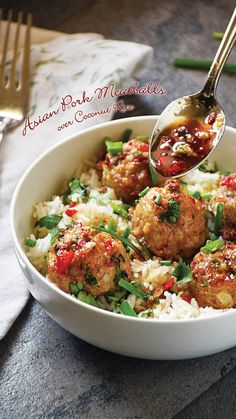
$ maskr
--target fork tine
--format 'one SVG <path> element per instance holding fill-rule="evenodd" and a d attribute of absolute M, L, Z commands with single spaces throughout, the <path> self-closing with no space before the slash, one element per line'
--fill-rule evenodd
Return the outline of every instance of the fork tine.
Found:
<path fill-rule="evenodd" d="M 15 34 L 14 47 L 13 53 L 13 57 L 11 69 L 11 72 L 9 76 L 9 87 L 12 85 L 14 88 L 15 76 L 16 70 L 16 66 L 18 55 L 18 44 L 20 28 L 22 21 L 22 12 L 19 12 L 18 17 L 17 26 Z"/>
<path fill-rule="evenodd" d="M 12 17 L 12 12 L 11 9 L 8 13 L 8 17 L 7 28 L 3 44 L 3 48 L 1 64 L 0 71 L 0 85 L 1 83 L 3 78 L 5 63 L 6 59 L 6 55 L 8 43 L 10 29 L 10 25 Z"/>
<path fill-rule="evenodd" d="M 30 31 L 32 23 L 32 15 L 28 13 L 27 20 L 27 25 L 25 38 L 23 54 L 22 67 L 22 77 L 21 86 L 19 86 L 23 89 L 27 89 L 28 86 L 30 81 Z"/>

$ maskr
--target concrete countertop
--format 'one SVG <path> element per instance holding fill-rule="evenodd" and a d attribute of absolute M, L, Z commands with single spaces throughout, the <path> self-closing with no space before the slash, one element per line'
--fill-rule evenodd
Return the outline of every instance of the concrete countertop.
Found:
<path fill-rule="evenodd" d="M 34 419 L 43 418 L 88 418 L 163 419 L 236 418 L 236 400 L 235 395 L 236 373 L 236 348 L 208 357 L 183 361 L 149 361 L 127 358 L 105 352 L 81 341 L 68 333 L 52 321 L 32 297 L 26 307 L 10 331 L 0 344 L 0 361 L 1 371 L 0 394 L 0 418 Z M 218 44 L 211 36 L 212 31 L 224 31 L 235 4 L 234 0 L 191 1 L 187 0 L 160 1 L 156 0 L 140 0 L 112 2 L 108 0 L 78 0 L 60 1 L 52 0 L 45 2 L 37 0 L 26 1 L 3 0 L 0 5 L 5 9 L 21 10 L 34 13 L 34 26 L 70 33 L 83 32 L 98 32 L 108 38 L 135 41 L 151 45 L 154 49 L 154 58 L 150 68 L 142 79 L 142 83 L 152 80 L 157 80 L 169 91 L 167 95 L 155 99 L 151 96 L 135 99 L 129 98 L 128 103 L 134 103 L 136 107 L 131 115 L 153 114 L 160 113 L 166 104 L 174 98 L 196 91 L 202 86 L 206 73 L 201 71 L 174 69 L 171 64 L 174 57 L 188 56 L 202 58 L 211 58 L 215 54 Z M 236 126 L 235 104 L 236 98 L 236 75 L 223 74 L 218 87 L 218 98 L 228 117 L 228 124 Z M 229 61 L 236 62 L 236 52 L 234 48 Z"/>

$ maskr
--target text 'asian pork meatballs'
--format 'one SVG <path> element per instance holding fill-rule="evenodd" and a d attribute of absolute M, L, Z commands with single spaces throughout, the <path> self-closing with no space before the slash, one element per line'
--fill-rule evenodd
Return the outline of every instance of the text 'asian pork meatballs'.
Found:
<path fill-rule="evenodd" d="M 149 144 L 135 140 L 131 140 L 123 144 L 122 151 L 112 156 L 110 153 L 107 153 L 104 161 L 98 163 L 98 168 L 102 168 L 103 171 L 102 176 L 102 181 L 103 185 L 108 186 L 114 189 L 117 197 L 123 200 L 124 202 L 129 203 L 135 200 L 140 192 L 146 187 L 152 185 L 151 174 L 150 176 L 148 161 L 148 156 Z"/>
<path fill-rule="evenodd" d="M 231 308 L 236 306 L 236 245 L 232 243 L 225 243 L 223 247 L 213 253 L 206 254 L 202 251 L 195 256 L 191 264 L 191 267 L 195 283 L 193 293 L 199 305 L 204 307 L 209 306 L 219 309 Z"/>
<path fill-rule="evenodd" d="M 131 219 L 132 233 L 140 242 L 146 246 L 156 255 L 163 258 L 169 258 L 177 260 L 180 258 L 189 258 L 193 256 L 205 242 L 207 235 L 205 212 L 200 199 L 196 199 L 188 194 L 180 185 L 178 181 L 171 179 L 162 187 L 154 187 L 142 198 L 141 198 L 134 211 Z"/>
<path fill-rule="evenodd" d="M 115 239 L 106 233 L 96 231 L 88 227 L 85 227 L 80 223 L 64 230 L 59 235 L 55 243 L 49 250 L 48 263 L 48 278 L 59 285 L 59 288 L 66 292 L 70 292 L 70 284 L 76 283 L 77 281 L 83 284 L 83 290 L 95 297 L 108 292 L 112 292 L 118 290 L 117 282 L 122 278 L 132 278 L 131 265 L 130 260 L 121 242 L 117 239 Z"/>

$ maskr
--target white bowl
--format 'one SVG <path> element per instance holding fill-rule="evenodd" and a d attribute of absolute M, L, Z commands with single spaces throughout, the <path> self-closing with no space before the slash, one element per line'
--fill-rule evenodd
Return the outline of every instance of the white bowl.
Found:
<path fill-rule="evenodd" d="M 34 162 L 21 179 L 15 191 L 11 205 L 11 228 L 16 254 L 20 265 L 25 276 L 28 289 L 34 297 L 54 320 L 71 333 L 85 341 L 104 349 L 124 355 L 149 359 L 181 359 L 197 357 L 212 354 L 233 347 L 236 343 L 236 309 L 222 313 L 218 313 L 213 317 L 202 318 L 189 320 L 158 320 L 134 318 L 120 315 L 96 308 L 79 301 L 59 289 L 40 274 L 28 260 L 24 251 L 24 239 L 32 232 L 32 206 L 37 202 L 51 198 L 52 194 L 60 191 L 63 181 L 69 179 L 80 165 L 82 157 L 89 158 L 100 151 L 103 136 L 109 136 L 117 140 L 126 128 L 133 128 L 134 135 L 139 134 L 150 135 L 157 119 L 157 116 L 146 116 L 118 120 L 96 126 L 79 133 L 63 141 L 51 149 Z M 215 151 L 212 158 L 216 159 L 220 164 L 220 168 L 224 170 L 236 170 L 236 165 L 233 159 L 236 149 L 236 130 L 232 128 L 226 128 L 224 139 Z"/>

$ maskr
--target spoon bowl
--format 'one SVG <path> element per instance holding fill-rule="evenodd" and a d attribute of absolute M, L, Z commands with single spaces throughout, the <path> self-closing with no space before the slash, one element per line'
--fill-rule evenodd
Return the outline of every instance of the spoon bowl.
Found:
<path fill-rule="evenodd" d="M 149 160 L 151 165 L 160 176 L 161 174 L 157 164 L 156 154 L 163 134 L 167 128 L 174 129 L 175 126 L 183 127 L 187 121 L 195 121 L 199 122 L 203 129 L 212 133 L 212 140 L 210 146 L 210 151 L 206 153 L 205 157 L 201 157 L 200 161 L 192 162 L 191 167 L 185 166 L 182 170 L 177 173 L 165 174 L 165 177 L 173 177 L 177 178 L 184 175 L 207 159 L 222 138 L 225 126 L 225 115 L 223 110 L 216 100 L 214 96 L 208 96 L 204 95 L 204 90 L 193 95 L 181 97 L 171 102 L 162 113 L 152 133 Z M 208 123 L 209 119 L 215 114 L 215 120 L 212 125 Z M 177 145 L 182 145 L 185 141 L 185 137 L 183 142 L 178 141 Z M 200 148 L 201 146 L 201 140 L 197 140 Z M 181 141 L 181 136 L 177 139 Z M 175 144 L 171 149 L 174 149 Z"/>
<path fill-rule="evenodd" d="M 225 115 L 215 96 L 215 93 L 219 78 L 226 60 L 233 46 L 236 39 L 236 8 L 235 8 L 226 30 L 223 38 L 210 68 L 204 88 L 199 92 L 192 95 L 179 98 L 170 103 L 162 113 L 152 133 L 149 154 L 149 164 L 153 179 L 156 183 L 159 179 L 159 176 L 166 178 L 173 177 L 177 178 L 186 174 L 200 165 L 211 154 L 222 138 L 225 126 Z"/>

